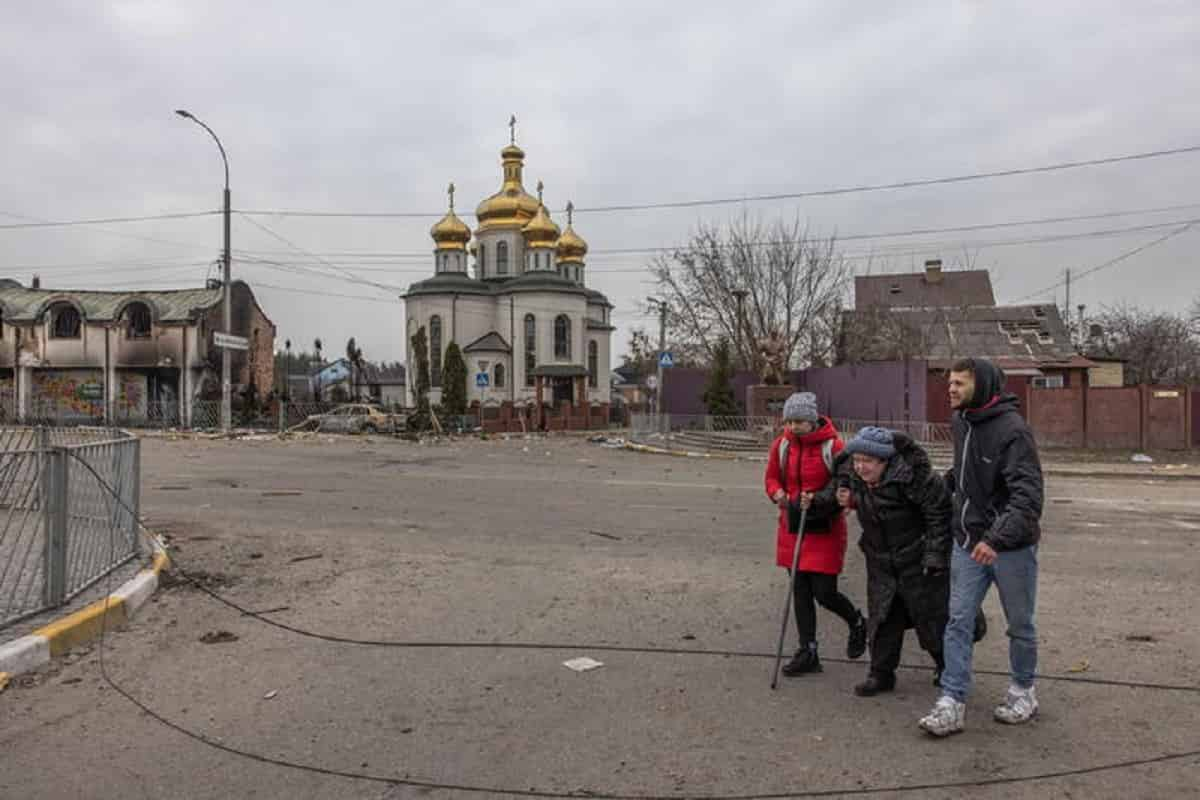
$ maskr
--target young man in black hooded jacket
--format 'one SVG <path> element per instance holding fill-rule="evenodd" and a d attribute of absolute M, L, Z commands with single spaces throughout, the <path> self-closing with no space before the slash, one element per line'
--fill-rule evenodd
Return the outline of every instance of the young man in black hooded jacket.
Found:
<path fill-rule="evenodd" d="M 966 699 L 972 682 L 973 631 L 975 615 L 992 583 L 996 584 L 1008 625 L 1011 683 L 1004 702 L 993 710 L 996 721 L 1017 725 L 1031 720 L 1039 709 L 1033 682 L 1037 665 L 1035 614 L 1038 564 L 1037 553 L 1044 493 L 1042 473 L 1033 434 L 1019 412 L 1017 397 L 1004 392 L 1005 374 L 990 361 L 968 358 L 955 364 L 950 372 L 949 393 L 953 409 L 954 465 L 945 478 L 953 498 L 950 612 L 943 645 L 945 665 L 941 680 L 942 695 L 930 713 L 920 720 L 920 728 L 937 737 L 963 731 Z"/>

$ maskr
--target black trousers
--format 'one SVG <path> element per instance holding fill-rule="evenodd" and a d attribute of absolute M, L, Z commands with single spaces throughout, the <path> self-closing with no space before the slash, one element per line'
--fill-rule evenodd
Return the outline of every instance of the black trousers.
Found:
<path fill-rule="evenodd" d="M 859 617 L 859 612 L 850 599 L 838 590 L 838 576 L 824 573 L 797 571 L 793 581 L 793 594 L 796 620 L 801 646 L 816 641 L 816 603 L 840 617 L 849 625 L 856 623 Z"/>
<path fill-rule="evenodd" d="M 894 675 L 901 661 L 902 647 L 906 629 L 913 627 L 913 622 L 903 598 L 897 594 L 893 599 L 887 617 L 878 625 L 870 649 L 870 673 L 885 678 Z M 939 670 L 943 667 L 943 655 L 941 649 L 930 653 Z"/>

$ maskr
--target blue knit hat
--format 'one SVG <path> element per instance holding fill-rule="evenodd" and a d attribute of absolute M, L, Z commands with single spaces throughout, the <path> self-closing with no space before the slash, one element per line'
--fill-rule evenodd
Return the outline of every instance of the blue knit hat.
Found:
<path fill-rule="evenodd" d="M 892 431 L 879 427 L 869 426 L 861 429 L 857 434 L 846 446 L 845 452 L 849 454 L 860 453 L 886 461 L 893 457 L 896 453 Z"/>
<path fill-rule="evenodd" d="M 783 413 L 783 421 L 795 420 L 815 423 L 819 421 L 818 406 L 816 395 L 810 392 L 797 392 L 789 396 L 785 402 Z"/>

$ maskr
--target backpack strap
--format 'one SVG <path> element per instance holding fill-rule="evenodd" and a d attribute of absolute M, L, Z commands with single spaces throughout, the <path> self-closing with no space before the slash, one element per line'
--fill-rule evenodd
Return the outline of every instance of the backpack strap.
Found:
<path fill-rule="evenodd" d="M 783 483 L 786 490 L 786 483 L 789 446 L 791 442 L 786 438 L 782 438 L 778 451 L 779 465 Z M 823 442 L 821 447 L 822 459 L 827 470 L 832 478 L 834 470 L 834 456 L 833 451 L 834 443 L 834 439 L 828 439 Z"/>

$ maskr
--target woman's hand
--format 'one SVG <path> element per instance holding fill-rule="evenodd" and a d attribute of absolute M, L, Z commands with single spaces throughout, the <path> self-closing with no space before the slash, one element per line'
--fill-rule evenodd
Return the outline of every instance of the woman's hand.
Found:
<path fill-rule="evenodd" d="M 842 487 L 836 491 L 836 499 L 839 505 L 843 508 L 851 508 L 853 504 L 853 498 L 850 488 Z"/>
<path fill-rule="evenodd" d="M 785 508 L 787 505 L 787 493 L 782 489 L 777 489 L 771 499 L 781 508 Z"/>
<path fill-rule="evenodd" d="M 814 493 L 810 492 L 801 492 L 798 499 L 798 507 L 802 510 L 807 510 L 811 507 L 814 496 Z"/>

